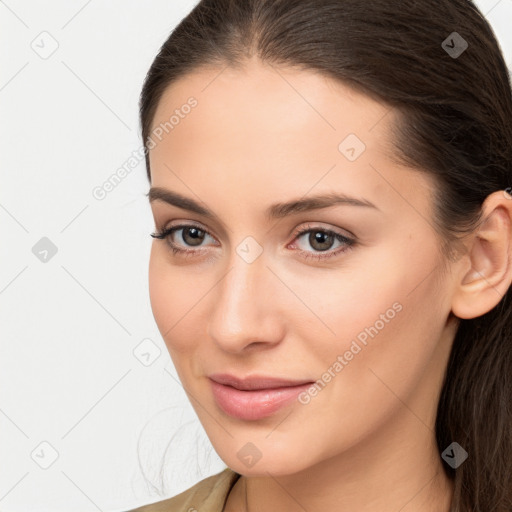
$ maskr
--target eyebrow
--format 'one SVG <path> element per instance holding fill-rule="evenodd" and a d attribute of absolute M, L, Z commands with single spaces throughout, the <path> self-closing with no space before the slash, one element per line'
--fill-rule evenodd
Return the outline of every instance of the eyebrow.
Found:
<path fill-rule="evenodd" d="M 276 203 L 268 207 L 264 214 L 269 220 L 282 218 L 291 215 L 306 211 L 321 209 L 339 205 L 346 205 L 372 208 L 379 210 L 377 206 L 365 199 L 361 199 L 342 194 L 331 193 L 292 200 L 287 202 Z M 188 211 L 202 215 L 212 220 L 219 220 L 216 214 L 212 212 L 194 200 L 177 193 L 161 187 L 151 187 L 147 195 L 150 203 L 154 201 L 161 201 Z"/>

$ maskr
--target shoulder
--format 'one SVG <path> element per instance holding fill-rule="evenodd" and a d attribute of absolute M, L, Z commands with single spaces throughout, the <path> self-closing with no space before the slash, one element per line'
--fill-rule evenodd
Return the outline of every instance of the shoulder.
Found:
<path fill-rule="evenodd" d="M 171 498 L 134 509 L 126 512 L 222 512 L 227 497 L 231 489 L 240 475 L 229 468 L 227 468 L 220 472 L 204 479 L 185 491 Z"/>

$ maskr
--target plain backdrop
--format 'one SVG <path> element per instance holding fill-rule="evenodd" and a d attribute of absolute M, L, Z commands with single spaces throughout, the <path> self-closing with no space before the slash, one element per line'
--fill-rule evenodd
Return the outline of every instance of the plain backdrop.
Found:
<path fill-rule="evenodd" d="M 0 192 L 1 259 L 0 274 L 0 510 L 4 512 L 122 511 L 172 496 L 226 467 L 211 446 L 181 386 L 151 312 L 147 275 L 153 221 L 146 195 L 149 187 L 143 161 L 130 160 L 141 145 L 138 117 L 138 99 L 144 76 L 163 41 L 197 1 L 188 0 L 109 0 L 56 0 L 51 2 L 0 0 L 0 166 L 2 181 Z M 476 2 L 495 28 L 510 69 L 512 62 L 512 0 L 483 0 Z M 101 199 L 93 192 L 127 162 L 131 172 Z"/>

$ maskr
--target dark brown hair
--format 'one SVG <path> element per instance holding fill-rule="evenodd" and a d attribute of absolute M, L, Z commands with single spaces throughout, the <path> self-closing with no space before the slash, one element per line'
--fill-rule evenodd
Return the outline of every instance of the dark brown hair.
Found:
<path fill-rule="evenodd" d="M 436 181 L 434 222 L 442 243 L 442 251 L 447 261 L 460 251 L 460 237 L 474 230 L 481 221 L 481 206 L 488 194 L 512 185 L 512 96 L 509 74 L 496 38 L 486 19 L 471 0 L 417 0 L 413 2 L 377 0 L 201 0 L 179 24 L 164 43 L 149 70 L 140 97 L 140 121 L 146 152 L 147 176 L 152 182 L 147 144 L 156 108 L 165 89 L 176 80 L 204 66 L 242 67 L 248 58 L 256 55 L 262 62 L 318 72 L 352 86 L 394 108 L 399 117 L 393 128 L 394 158 L 432 176 Z M 454 341 L 439 401 L 435 428 L 439 453 L 455 441 L 468 452 L 468 459 L 454 470 L 443 462 L 446 473 L 456 483 L 451 512 L 512 512 L 512 313 L 510 287 L 496 307 L 478 318 L 461 320 Z M 459 35 L 468 43 L 467 49 L 460 56 L 449 52 Z"/>

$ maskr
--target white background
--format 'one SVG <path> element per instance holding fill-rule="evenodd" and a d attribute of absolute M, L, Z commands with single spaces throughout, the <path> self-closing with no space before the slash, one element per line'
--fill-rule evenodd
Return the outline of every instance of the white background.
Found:
<path fill-rule="evenodd" d="M 0 351 L 0 511 L 122 511 L 174 495 L 226 467 L 213 450 L 184 393 L 152 315 L 148 294 L 147 271 L 153 224 L 147 197 L 148 185 L 143 160 L 102 201 L 93 197 L 92 190 L 101 185 L 141 147 L 138 120 L 138 98 L 144 77 L 159 48 L 176 24 L 191 10 L 196 1 L 61 0 L 50 2 L 0 0 L 0 85 L 1 153 L 0 224 L 1 228 L 0 305 L 1 324 Z M 512 62 L 512 0 L 482 0 L 477 3 L 495 29 L 510 69 Z M 56 254 L 43 263 L 31 250 L 45 236 L 58 248 Z M 149 367 L 140 362 L 135 353 L 151 353 Z M 56 51 L 46 59 L 37 54 L 58 45 Z"/>

